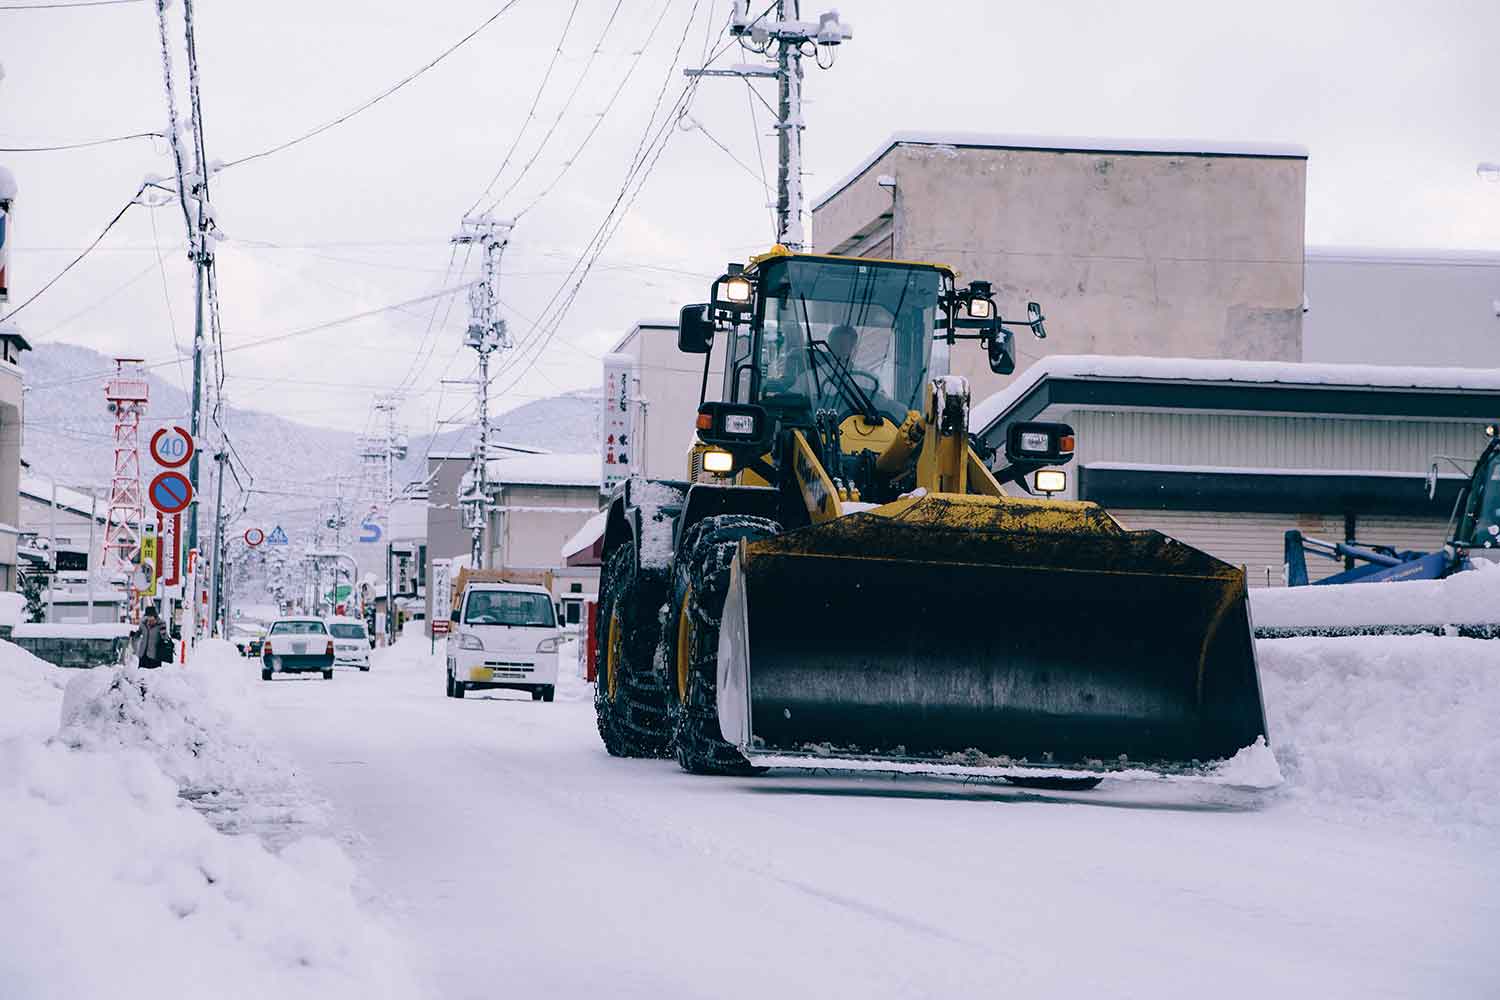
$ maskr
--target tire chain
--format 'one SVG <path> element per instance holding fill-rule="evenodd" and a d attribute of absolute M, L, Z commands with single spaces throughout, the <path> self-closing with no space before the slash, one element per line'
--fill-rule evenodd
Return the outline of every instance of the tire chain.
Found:
<path fill-rule="evenodd" d="M 745 515 L 719 515 L 703 519 L 689 529 L 679 554 L 677 579 L 679 591 L 663 617 L 663 627 L 657 655 L 657 669 L 674 682 L 667 685 L 669 695 L 675 696 L 675 608 L 682 608 L 682 593 L 691 593 L 686 609 L 699 640 L 693 651 L 685 703 L 669 696 L 668 712 L 672 726 L 672 750 L 681 768 L 693 774 L 742 775 L 760 773 L 720 733 L 716 698 L 717 640 L 731 567 L 741 539 L 755 540 L 779 534 L 780 526 L 772 520 Z"/>

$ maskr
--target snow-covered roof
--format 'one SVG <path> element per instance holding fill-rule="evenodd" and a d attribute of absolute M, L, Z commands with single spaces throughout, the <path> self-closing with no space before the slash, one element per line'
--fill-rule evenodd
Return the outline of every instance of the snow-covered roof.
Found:
<path fill-rule="evenodd" d="M 23 475 L 20 479 L 19 491 L 21 495 L 48 505 L 52 504 L 52 481 L 42 476 L 27 476 Z M 58 485 L 56 492 L 58 508 L 86 516 L 90 514 L 90 497 L 82 492 Z M 101 496 L 94 505 L 95 516 L 102 520 L 107 512 L 107 500 Z"/>
<path fill-rule="evenodd" d="M 1468 249 L 1398 248 L 1335 246 L 1310 246 L 1305 249 L 1305 257 L 1310 261 L 1399 264 L 1421 266 L 1447 266 L 1500 267 L 1500 252 Z"/>
<path fill-rule="evenodd" d="M 853 170 L 813 202 L 813 210 L 819 208 L 861 175 L 897 145 L 947 146 L 957 148 L 991 148 L 1047 151 L 1216 156 L 1307 159 L 1307 147 L 1297 144 L 1174 138 L 1142 138 L 1027 135 L 915 130 L 894 132 Z"/>
<path fill-rule="evenodd" d="M 617 340 L 609 353 L 620 353 L 633 337 L 642 330 L 667 330 L 676 331 L 680 322 L 675 318 L 671 319 L 643 319 L 639 320 Z"/>
<path fill-rule="evenodd" d="M 607 523 L 608 509 L 600 511 L 589 519 L 561 546 L 560 553 L 562 563 L 568 566 L 570 558 L 593 549 L 595 545 L 603 536 Z"/>
<path fill-rule="evenodd" d="M 972 407 L 971 427 L 986 429 L 1046 378 L 1102 378 L 1184 383 L 1276 384 L 1297 386 L 1411 389 L 1442 391 L 1500 391 L 1500 369 L 1476 368 L 1396 366 L 1096 355 L 1051 355 L 1040 359 L 1005 388 Z"/>
<path fill-rule="evenodd" d="M 490 460 L 485 473 L 491 481 L 506 485 L 599 486 L 602 480 L 600 455 L 596 452 L 525 455 Z"/>

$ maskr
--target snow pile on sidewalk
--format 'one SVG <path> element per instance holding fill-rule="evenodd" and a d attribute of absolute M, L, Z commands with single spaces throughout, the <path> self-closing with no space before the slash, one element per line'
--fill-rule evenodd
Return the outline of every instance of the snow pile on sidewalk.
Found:
<path fill-rule="evenodd" d="M 392 645 L 378 647 L 372 650 L 372 670 L 382 673 L 425 673 L 437 677 L 440 682 L 446 663 L 446 639 L 440 635 L 435 641 L 426 634 L 426 623 L 422 621 L 409 621 L 404 624 L 400 634 Z"/>
<path fill-rule="evenodd" d="M 272 854 L 256 837 L 221 834 L 184 796 L 267 787 L 286 778 L 285 767 L 255 750 L 247 713 L 230 698 L 241 676 L 254 669 L 222 643 L 198 650 L 191 669 L 170 667 L 148 672 L 104 668 L 71 674 L 66 693 L 38 679 L 40 672 L 21 649 L 0 642 L 0 894 L 0 991 L 7 999 L 62 996 L 160 999 L 164 997 L 282 998 L 403 997 L 417 994 L 395 940 L 359 908 L 353 890 L 355 870 L 338 846 L 319 837 L 299 840 Z M 57 737 L 47 738 L 30 725 L 44 710 L 64 720 Z"/>
<path fill-rule="evenodd" d="M 1271 743 L 1287 781 L 1286 794 L 1317 811 L 1403 817 L 1460 833 L 1500 833 L 1500 737 L 1496 736 L 1500 710 L 1500 641 L 1427 636 L 1372 636 L 1263 640 L 1256 643 Z M 1364 591 L 1386 585 L 1342 588 Z"/>
<path fill-rule="evenodd" d="M 1363 625 L 1480 624 L 1500 621 L 1500 564 L 1481 562 L 1472 570 L 1458 573 L 1446 579 L 1279 588 L 1260 588 L 1250 591 L 1252 616 L 1256 627 L 1288 627 L 1326 625 Z"/>

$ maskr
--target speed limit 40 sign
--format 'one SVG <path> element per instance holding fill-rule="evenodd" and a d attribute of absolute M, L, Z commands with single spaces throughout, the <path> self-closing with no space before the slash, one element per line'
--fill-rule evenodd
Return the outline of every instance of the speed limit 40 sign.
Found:
<path fill-rule="evenodd" d="M 194 439 L 186 429 L 176 425 L 158 429 L 151 438 L 149 448 L 151 456 L 159 465 L 169 469 L 181 467 L 190 461 L 195 451 Z"/>

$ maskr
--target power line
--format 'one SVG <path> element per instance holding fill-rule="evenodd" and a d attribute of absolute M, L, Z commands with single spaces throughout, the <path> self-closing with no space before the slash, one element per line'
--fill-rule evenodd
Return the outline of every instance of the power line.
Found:
<path fill-rule="evenodd" d="M 576 298 L 579 290 L 641 190 L 668 143 L 675 123 L 685 114 L 697 87 L 697 78 L 688 81 L 658 125 L 656 118 L 701 2 L 695 2 L 682 36 L 679 41 L 633 157 L 631 165 L 613 203 L 570 272 L 579 276 L 569 289 L 566 278 L 542 312 L 546 327 L 533 327 L 529 342 L 523 342 L 512 356 L 514 360 L 496 373 L 495 378 L 521 366 L 501 394 L 510 390 L 533 368 L 542 351 L 553 338 Z M 728 49 L 725 44 L 709 59 L 710 63 Z"/>
<path fill-rule="evenodd" d="M 515 6 L 521 0 L 509 0 L 475 28 L 421 67 L 361 104 L 334 119 L 293 138 L 261 151 L 226 162 L 221 169 L 235 166 L 277 153 L 323 133 L 347 121 L 397 92 L 430 70 L 471 40 Z"/>
<path fill-rule="evenodd" d="M 368 318 L 385 312 L 394 311 L 466 290 L 468 285 L 459 285 L 443 289 L 437 292 L 338 318 L 310 326 L 223 348 L 224 353 L 236 352 L 311 334 Z M 96 381 L 107 376 L 111 372 L 97 372 L 33 386 L 33 390 L 56 388 L 84 382 Z M 140 366 L 148 370 L 175 364 L 177 358 L 144 363 Z"/>
<path fill-rule="evenodd" d="M 8 147 L 0 147 L 0 152 L 13 153 L 28 153 L 72 150 L 121 142 L 142 138 L 165 138 L 165 134 L 160 132 L 143 132 L 120 136 L 53 145 Z M 142 2 L 142 0 L 128 0 L 128 2 Z M 1 7 L 0 9 L 18 9 Z"/>
<path fill-rule="evenodd" d="M 142 2 L 147 0 L 62 0 L 64 2 L 44 3 L 0 4 L 0 10 L 44 10 L 117 5 Z"/>
<path fill-rule="evenodd" d="M 98 245 L 120 220 L 134 203 L 140 193 L 139 189 L 113 217 L 104 227 L 96 238 L 65 266 L 61 271 L 48 281 L 36 292 L 5 315 L 4 319 L 8 320 L 12 319 L 44 293 L 81 261 Z"/>
<path fill-rule="evenodd" d="M 576 16 L 581 0 L 574 0 L 572 4 L 557 44 L 537 87 L 530 106 L 524 119 L 501 163 L 480 194 L 463 214 L 466 216 L 472 214 L 484 198 L 488 196 L 491 190 L 511 161 L 534 117 L 544 92 L 563 50 L 570 29 Z"/>
<path fill-rule="evenodd" d="M 623 5 L 623 0 L 617 0 L 574 85 L 542 139 L 527 162 L 505 190 L 488 208 L 486 212 L 492 212 L 513 193 L 537 162 L 574 102 L 608 37 Z"/>

